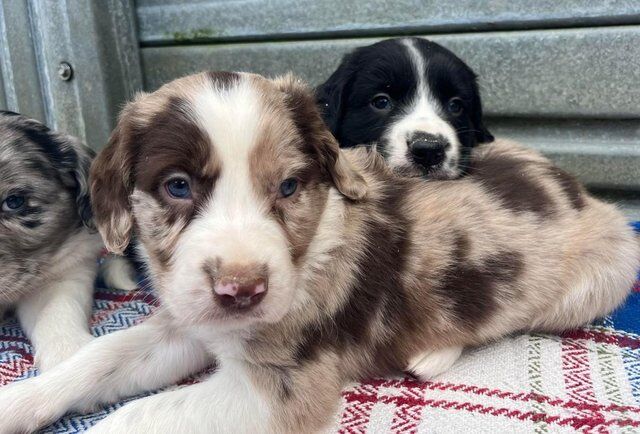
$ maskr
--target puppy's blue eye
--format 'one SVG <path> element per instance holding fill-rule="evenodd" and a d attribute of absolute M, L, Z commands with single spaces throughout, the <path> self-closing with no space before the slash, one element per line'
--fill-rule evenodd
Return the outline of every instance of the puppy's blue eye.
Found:
<path fill-rule="evenodd" d="M 459 97 L 455 97 L 451 99 L 450 99 L 448 103 L 447 104 L 447 111 L 453 115 L 459 115 L 462 111 L 464 107 L 463 106 L 462 101 Z"/>
<path fill-rule="evenodd" d="M 26 197 L 19 195 L 11 195 L 6 198 L 2 204 L 2 211 L 9 212 L 14 212 L 19 210 L 25 206 L 26 202 Z"/>
<path fill-rule="evenodd" d="M 190 186 L 189 181 L 184 178 L 180 177 L 176 177 L 169 180 L 165 183 L 166 190 L 171 197 L 178 199 L 187 199 L 191 198 L 191 190 Z"/>
<path fill-rule="evenodd" d="M 293 178 L 288 178 L 283 181 L 280 185 L 279 191 L 281 196 L 284 198 L 288 197 L 292 195 L 296 192 L 298 187 L 298 183 L 297 179 Z"/>
<path fill-rule="evenodd" d="M 376 94 L 371 101 L 371 104 L 374 109 L 381 111 L 386 111 L 391 109 L 392 105 L 391 98 L 386 94 Z"/>

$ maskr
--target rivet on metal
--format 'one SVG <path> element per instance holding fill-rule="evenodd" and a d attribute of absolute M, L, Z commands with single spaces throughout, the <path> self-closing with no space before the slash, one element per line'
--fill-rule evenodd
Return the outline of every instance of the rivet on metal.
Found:
<path fill-rule="evenodd" d="M 70 64 L 66 62 L 61 62 L 58 67 L 57 73 L 61 80 L 66 81 L 70 80 L 72 78 L 73 74 L 73 70 Z"/>

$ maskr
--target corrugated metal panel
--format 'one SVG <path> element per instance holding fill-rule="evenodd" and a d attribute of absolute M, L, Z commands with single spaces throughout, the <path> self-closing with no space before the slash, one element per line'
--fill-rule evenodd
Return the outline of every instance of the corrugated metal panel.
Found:
<path fill-rule="evenodd" d="M 0 61 L 4 94 L 4 107 L 27 115 L 42 121 L 46 120 L 44 99 L 40 91 L 41 83 L 37 60 L 31 30 L 29 3 L 25 0 L 7 1 L 0 2 Z"/>
<path fill-rule="evenodd" d="M 135 13 L 131 0 L 106 0 L 99 2 L 88 0 L 16 0 L 0 2 L 0 51 L 2 55 L 2 73 L 7 108 L 36 118 L 55 128 L 83 138 L 90 145 L 97 148 L 105 145 L 122 102 L 130 98 L 134 91 L 143 87 L 135 25 Z M 63 80 L 59 73 L 60 65 L 64 62 L 72 67 L 71 79 Z"/>
<path fill-rule="evenodd" d="M 10 108 L 45 121 L 52 126 L 80 136 L 97 149 L 106 141 L 121 103 L 142 85 L 143 76 L 148 90 L 176 77 L 203 69 L 247 70 L 272 75 L 292 70 L 317 85 L 337 66 L 342 53 L 380 38 L 405 34 L 426 34 L 454 50 L 479 73 L 490 127 L 498 135 L 509 136 L 542 150 L 604 195 L 624 203 L 640 217 L 640 199 L 634 199 L 640 187 L 640 59 L 640 3 L 636 0 L 572 0 L 568 2 L 512 0 L 479 1 L 409 0 L 329 1 L 303 0 L 137 0 L 134 10 L 134 0 L 0 0 L 0 108 Z M 64 82 L 58 75 L 58 65 L 65 60 L 74 68 L 73 79 Z M 139 43 L 142 47 L 143 69 L 140 65 Z M 135 24 L 136 16 L 140 30 L 138 40 Z"/>
<path fill-rule="evenodd" d="M 424 34 L 450 48 L 468 62 L 479 74 L 489 125 L 496 135 L 511 137 L 543 152 L 609 199 L 624 203 L 630 215 L 640 216 L 640 106 L 640 4 L 636 1 L 503 1 L 479 2 L 472 0 L 445 2 L 441 0 L 399 1 L 372 0 L 367 2 L 341 1 L 318 2 L 286 0 L 270 1 L 226 1 L 138 0 L 137 6 L 146 88 L 151 90 L 176 77 L 197 71 L 211 69 L 246 70 L 273 76 L 292 70 L 314 84 L 321 83 L 334 69 L 345 52 L 385 37 L 406 34 Z"/>
<path fill-rule="evenodd" d="M 435 35 L 430 38 L 450 48 L 468 62 L 480 76 L 487 115 L 528 116 L 557 116 L 615 118 L 640 118 L 640 46 L 640 27 L 607 27 L 595 29 L 582 29 L 479 33 L 452 35 Z M 342 55 L 356 47 L 374 43 L 377 39 L 359 39 L 199 45 L 143 48 L 146 87 L 152 89 L 173 78 L 196 71 L 210 69 L 249 70 L 269 75 L 278 74 L 292 70 L 314 83 L 321 83 L 337 65 Z"/>
<path fill-rule="evenodd" d="M 166 44 L 197 40 L 204 41 L 274 39 L 297 39 L 313 37 L 332 37 L 358 35 L 388 35 L 480 30 L 566 27 L 640 23 L 640 3 L 636 0 L 617 0 L 601 1 L 579 0 L 564 1 L 550 0 L 498 0 L 488 1 L 466 0 L 449 1 L 437 0 L 369 0 L 365 2 L 357 0 L 280 0 L 276 1 L 256 0 L 231 1 L 217 0 L 137 0 L 141 43 L 146 44 Z"/>
<path fill-rule="evenodd" d="M 545 119 L 491 118 L 487 121 L 491 131 L 497 136 L 508 137 L 541 151 L 555 161 L 558 165 L 575 174 L 584 182 L 593 187 L 633 190 L 640 190 L 640 120 L 627 120 L 619 121 L 572 119 Z"/>

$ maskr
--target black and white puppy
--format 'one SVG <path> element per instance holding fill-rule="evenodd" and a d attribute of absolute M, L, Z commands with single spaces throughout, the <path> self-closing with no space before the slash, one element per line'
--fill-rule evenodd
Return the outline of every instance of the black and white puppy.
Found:
<path fill-rule="evenodd" d="M 73 137 L 53 132 L 39 122 L 12 112 L 0 111 L 0 264 L 0 319 L 4 310 L 14 307 L 22 326 L 34 345 L 36 365 L 42 370 L 50 368 L 68 357 L 91 339 L 88 323 L 91 306 L 94 280 L 98 269 L 97 258 L 102 245 L 99 234 L 91 229 L 93 225 L 88 185 L 88 175 L 93 152 Z"/>
<path fill-rule="evenodd" d="M 364 144 L 373 144 L 393 168 L 403 173 L 435 179 L 452 179 L 464 175 L 471 149 L 478 144 L 493 141 L 493 137 L 483 124 L 481 101 L 475 74 L 470 67 L 449 50 L 429 40 L 418 38 L 399 38 L 386 40 L 357 49 L 344 57 L 338 68 L 327 81 L 316 89 L 316 96 L 326 123 L 343 148 Z"/>

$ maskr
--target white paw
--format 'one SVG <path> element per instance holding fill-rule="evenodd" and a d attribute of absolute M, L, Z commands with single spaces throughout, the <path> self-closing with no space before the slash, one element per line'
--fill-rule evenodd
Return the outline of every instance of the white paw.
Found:
<path fill-rule="evenodd" d="M 67 339 L 49 343 L 45 345 L 41 344 L 35 348 L 35 352 L 34 363 L 41 373 L 49 370 L 74 355 L 82 347 L 94 339 L 89 333 L 84 333 L 81 335 L 76 336 L 72 339 Z"/>
<path fill-rule="evenodd" d="M 461 355 L 463 348 L 455 346 L 433 351 L 427 351 L 419 354 L 411 359 L 407 370 L 423 381 L 427 381 L 449 369 Z"/>
<path fill-rule="evenodd" d="M 101 271 L 105 285 L 109 288 L 131 291 L 135 290 L 139 287 L 135 278 L 136 274 L 135 270 L 131 262 L 126 258 L 118 256 L 110 255 L 104 261 L 101 267 Z"/>
<path fill-rule="evenodd" d="M 16 382 L 4 386 L 0 386 L 0 405 L 2 417 L 0 417 L 0 433 L 5 434 L 21 432 L 33 432 L 42 427 L 47 425 L 55 420 L 58 416 L 55 406 L 55 399 L 47 399 L 41 392 L 37 378 L 33 378 Z"/>
<path fill-rule="evenodd" d="M 157 430 L 152 423 L 146 420 L 150 415 L 153 419 L 153 412 L 145 411 L 144 405 L 140 405 L 140 401 L 135 401 L 129 403 L 110 414 L 88 430 L 88 434 L 145 434 L 165 432 L 171 432 L 171 430 Z"/>

